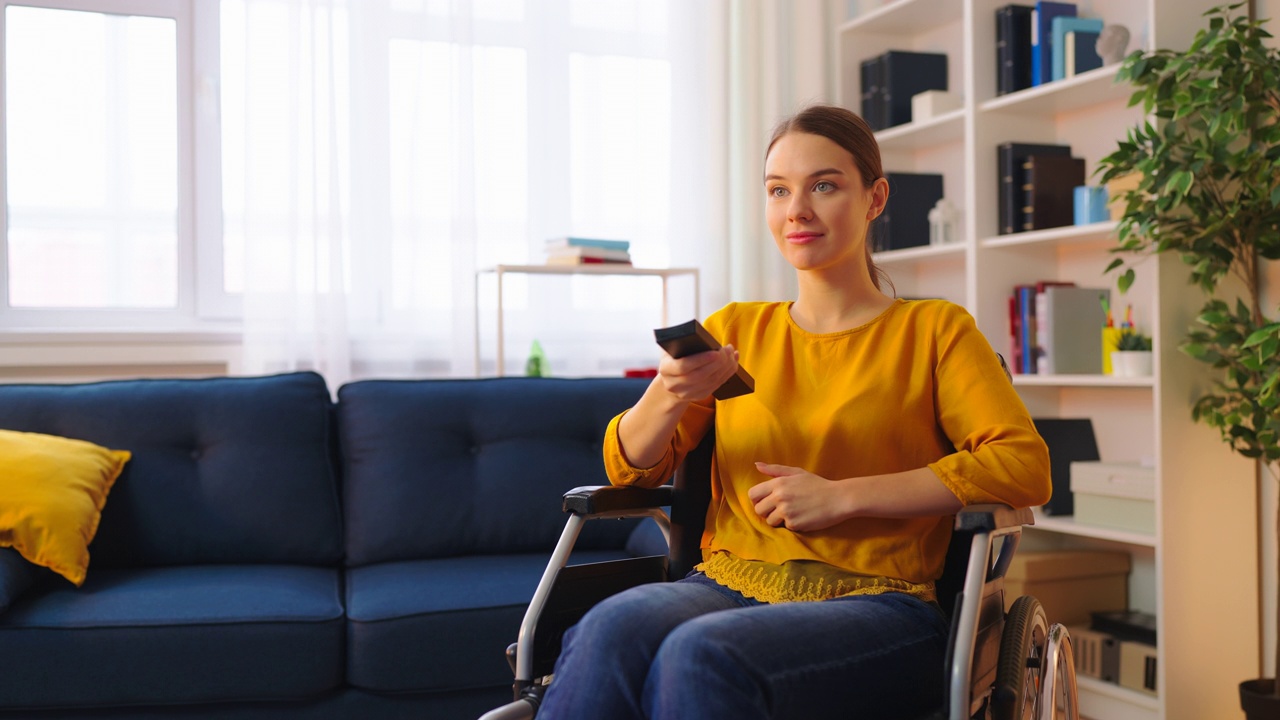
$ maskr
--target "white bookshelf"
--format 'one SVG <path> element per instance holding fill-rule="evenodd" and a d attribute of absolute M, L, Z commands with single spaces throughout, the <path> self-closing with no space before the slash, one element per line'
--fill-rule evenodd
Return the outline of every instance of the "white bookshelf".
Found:
<path fill-rule="evenodd" d="M 1122 311 L 1130 303 L 1139 327 L 1153 336 L 1157 358 L 1153 377 L 1123 378 L 1100 375 L 1016 375 L 1014 384 L 1035 417 L 1090 417 L 1103 461 L 1154 461 L 1157 473 L 1156 533 L 1143 534 L 1090 526 L 1069 517 L 1039 517 L 1027 544 L 1127 550 L 1131 555 L 1130 605 L 1158 615 L 1158 696 L 1083 677 L 1080 690 L 1083 713 L 1093 720 L 1196 720 L 1239 716 L 1237 683 L 1258 676 L 1259 641 L 1256 500 L 1252 464 L 1231 454 L 1213 429 L 1190 420 L 1191 402 L 1210 386 L 1209 370 L 1176 349 L 1203 302 L 1178 258 L 1154 258 L 1137 265 L 1137 280 L 1124 298 L 1118 295 L 1114 275 L 1103 275 L 1117 241 L 1114 221 L 1000 236 L 997 231 L 997 145 L 1006 141 L 1066 143 L 1085 161 L 1087 177 L 1141 116 L 1141 108 L 1127 107 L 1132 88 L 1114 83 L 1116 65 L 1004 96 L 996 97 L 996 10 L 1008 0 L 899 0 L 887 2 L 835 27 L 836 102 L 860 112 L 860 61 L 891 49 L 947 53 L 949 89 L 964 96 L 961 110 L 877 133 L 886 171 L 942 173 L 946 197 L 961 210 L 958 244 L 877 253 L 876 261 L 888 271 L 901 297 L 944 297 L 967 307 L 996 350 L 1009 354 L 1008 297 L 1015 285 L 1042 280 L 1072 281 L 1082 286 L 1112 288 L 1112 306 Z M 1081 0 L 1080 12 L 1131 29 L 1130 47 L 1187 47 L 1214 0 Z"/>

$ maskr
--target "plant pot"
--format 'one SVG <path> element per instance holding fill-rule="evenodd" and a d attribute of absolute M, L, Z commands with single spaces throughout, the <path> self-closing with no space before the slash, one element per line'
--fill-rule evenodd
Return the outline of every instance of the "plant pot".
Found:
<path fill-rule="evenodd" d="M 1122 377 L 1144 377 L 1152 375 L 1153 366 L 1153 355 L 1151 351 L 1112 351 L 1111 356 L 1112 375 Z"/>
<path fill-rule="evenodd" d="M 1256 679 L 1240 683 L 1239 687 L 1241 707 L 1245 714 L 1246 720 L 1275 720 L 1280 717 L 1280 697 L 1273 695 L 1274 679 Z"/>

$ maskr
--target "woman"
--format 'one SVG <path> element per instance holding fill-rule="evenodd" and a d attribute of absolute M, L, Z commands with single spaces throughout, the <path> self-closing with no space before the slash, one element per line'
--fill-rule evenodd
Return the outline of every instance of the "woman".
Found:
<path fill-rule="evenodd" d="M 554 718 L 819 718 L 842 706 L 858 717 L 908 717 L 941 705 L 947 625 L 933 595 L 950 535 L 950 516 L 967 504 L 997 502 L 1024 507 L 1048 501 L 1048 452 L 992 349 L 964 309 L 942 300 L 906 301 L 885 295 L 868 246 L 868 227 L 883 210 L 889 193 L 872 131 L 862 119 L 841 107 L 814 106 L 779 124 L 765 154 L 766 219 L 779 250 L 797 272 L 799 292 L 795 302 L 733 303 L 714 313 L 704 324 L 725 346 L 719 351 L 660 361 L 658 375 L 635 406 L 613 420 L 606 431 L 605 463 L 613 484 L 661 485 L 714 422 L 716 453 L 701 565 L 682 581 L 637 587 L 602 602 L 569 632 L 541 713 Z M 734 372 L 740 356 L 757 380 L 754 393 L 718 403 L 709 394 Z"/>

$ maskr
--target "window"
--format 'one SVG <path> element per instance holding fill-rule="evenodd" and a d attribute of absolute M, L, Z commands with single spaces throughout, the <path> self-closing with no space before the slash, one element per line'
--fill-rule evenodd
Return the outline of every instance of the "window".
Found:
<path fill-rule="evenodd" d="M 193 83 L 182 81 L 198 71 L 190 0 L 3 1 L 3 92 L 4 232 L 0 242 L 0 322 L 6 326 L 173 326 L 197 313 L 195 258 L 198 254 L 196 216 L 196 108 Z"/>

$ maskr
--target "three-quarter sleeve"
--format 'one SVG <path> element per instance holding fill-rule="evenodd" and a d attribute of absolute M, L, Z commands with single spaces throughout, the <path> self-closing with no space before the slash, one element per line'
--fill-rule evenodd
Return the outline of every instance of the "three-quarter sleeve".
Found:
<path fill-rule="evenodd" d="M 997 502 L 1023 508 L 1048 502 L 1051 490 L 1048 450 L 989 343 L 976 327 L 971 316 L 958 306 L 950 306 L 950 317 L 940 324 L 936 339 L 936 384 L 938 423 L 957 451 L 929 465 L 949 489 L 965 504 Z"/>

